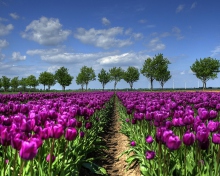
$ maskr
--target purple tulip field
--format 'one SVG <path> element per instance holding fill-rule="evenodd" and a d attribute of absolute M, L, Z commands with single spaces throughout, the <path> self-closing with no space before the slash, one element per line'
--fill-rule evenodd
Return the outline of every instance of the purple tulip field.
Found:
<path fill-rule="evenodd" d="M 100 169 L 91 164 L 94 158 L 88 157 L 89 153 L 96 151 L 98 148 L 103 146 L 98 144 L 102 141 L 99 136 L 108 120 L 109 115 L 112 111 L 113 105 L 113 92 L 93 92 L 91 93 L 25 93 L 0 95 L 0 158 L 1 166 L 0 171 L 2 176 L 35 175 L 64 176 L 73 175 L 79 175 L 79 171 L 82 166 L 93 169 L 101 174 L 105 174 L 105 170 Z"/>
<path fill-rule="evenodd" d="M 130 140 L 130 148 L 123 154 L 130 154 L 127 160 L 128 164 L 131 165 L 138 161 L 142 175 L 146 176 L 150 175 L 155 176 L 161 175 L 166 176 L 220 176 L 220 168 L 219 164 L 220 160 L 220 119 L 219 115 L 220 107 L 220 93 L 214 92 L 154 92 L 117 92 L 117 96 L 119 100 L 118 105 L 121 120 L 123 121 L 121 132 L 128 136 Z"/>

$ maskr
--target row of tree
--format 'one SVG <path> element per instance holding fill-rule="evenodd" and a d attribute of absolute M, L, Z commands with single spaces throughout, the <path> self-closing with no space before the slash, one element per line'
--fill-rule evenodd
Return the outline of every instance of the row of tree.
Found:
<path fill-rule="evenodd" d="M 101 83 L 103 91 L 106 84 L 112 81 L 114 82 L 114 90 L 116 89 L 117 83 L 121 81 L 122 79 L 128 83 L 131 89 L 132 89 L 135 82 L 139 80 L 140 73 L 150 80 L 151 90 L 153 90 L 153 82 L 154 80 L 158 81 L 163 89 L 164 85 L 171 77 L 170 71 L 168 70 L 168 66 L 170 63 L 169 59 L 163 57 L 163 54 L 159 54 L 152 58 L 147 58 L 144 63 L 139 73 L 139 71 L 136 67 L 130 66 L 125 71 L 120 67 L 113 67 L 107 71 L 103 69 L 98 74 L 98 81 Z M 40 84 L 44 85 L 44 91 L 46 86 L 48 86 L 48 90 L 57 83 L 61 85 L 63 90 L 72 83 L 74 77 L 69 74 L 67 68 L 61 67 L 53 74 L 47 71 L 40 73 L 38 80 L 34 75 L 31 75 L 26 78 L 18 79 L 18 76 L 11 79 L 3 75 L 0 79 L 0 88 L 3 87 L 5 92 L 11 87 L 13 91 L 17 90 L 20 85 L 24 92 L 27 86 L 35 88 Z M 213 79 L 217 78 L 217 73 L 219 72 L 220 64 L 218 60 L 217 60 L 210 57 L 198 60 L 196 60 L 194 64 L 190 67 L 198 79 L 200 79 L 203 83 L 203 88 L 206 88 L 206 83 L 209 79 Z M 81 86 L 82 90 L 86 89 L 87 90 L 89 82 L 96 80 L 95 70 L 91 67 L 83 66 L 80 70 L 79 74 L 76 77 L 76 84 Z"/>

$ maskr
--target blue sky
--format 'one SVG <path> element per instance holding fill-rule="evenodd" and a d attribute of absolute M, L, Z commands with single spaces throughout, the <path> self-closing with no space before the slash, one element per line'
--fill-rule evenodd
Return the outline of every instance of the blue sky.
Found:
<path fill-rule="evenodd" d="M 64 0 L 0 0 L 0 78 L 2 75 L 12 78 L 19 75 L 19 79 L 26 77 L 32 74 L 38 77 L 41 72 L 48 71 L 54 73 L 59 67 L 63 66 L 69 69 L 69 73 L 74 77 L 72 84 L 66 89 L 77 89 L 81 87 L 76 84 L 75 79 L 81 67 L 85 65 L 94 69 L 97 76 L 102 68 L 108 70 L 113 67 L 121 67 L 125 70 L 130 66 L 134 66 L 141 69 L 145 60 L 149 57 L 151 58 L 160 53 L 171 62 L 169 69 L 173 77 L 165 84 L 164 88 L 181 87 L 191 88 L 201 86 L 203 84 L 195 77 L 189 67 L 198 59 L 206 57 L 212 57 L 216 59 L 220 59 L 220 13 L 219 9 L 220 5 L 220 1 L 216 0 L 211 1 L 203 0 L 198 1 L 188 0 L 119 0 L 82 0 L 78 1 Z M 140 80 L 134 83 L 134 88 L 149 88 L 150 84 L 148 79 L 141 75 Z M 206 82 L 208 87 L 220 87 L 220 78 Z M 89 83 L 88 88 L 101 88 L 101 84 L 97 80 Z M 129 88 L 128 84 L 122 80 L 117 84 L 117 88 Z M 106 84 L 106 88 L 113 88 L 113 82 Z M 57 84 L 51 89 L 61 89 L 61 85 Z M 160 84 L 154 81 L 154 87 L 159 88 Z M 41 84 L 38 88 L 42 88 Z"/>

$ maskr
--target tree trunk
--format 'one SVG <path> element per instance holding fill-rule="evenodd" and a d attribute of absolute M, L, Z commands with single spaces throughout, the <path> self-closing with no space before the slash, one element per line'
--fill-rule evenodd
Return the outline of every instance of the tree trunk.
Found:
<path fill-rule="evenodd" d="M 48 90 L 50 90 L 50 85 L 48 85 Z"/>
<path fill-rule="evenodd" d="M 133 83 L 130 83 L 130 87 L 132 91 L 133 88 Z"/>
<path fill-rule="evenodd" d="M 115 80 L 114 87 L 114 92 L 116 90 L 116 86 L 117 84 Z"/>
<path fill-rule="evenodd" d="M 45 83 L 44 85 L 44 92 L 45 90 Z"/>
<path fill-rule="evenodd" d="M 65 91 L 65 86 L 62 86 L 62 90 Z"/>
<path fill-rule="evenodd" d="M 104 89 L 105 85 L 103 84 L 102 83 L 103 90 L 104 92 Z"/>
<path fill-rule="evenodd" d="M 204 80 L 203 81 L 203 91 L 206 87 L 206 84 Z"/>
<path fill-rule="evenodd" d="M 153 89 L 153 79 L 151 77 L 150 81 L 151 83 L 151 92 Z"/>
<path fill-rule="evenodd" d="M 86 85 L 86 90 L 87 92 L 88 83 Z"/>

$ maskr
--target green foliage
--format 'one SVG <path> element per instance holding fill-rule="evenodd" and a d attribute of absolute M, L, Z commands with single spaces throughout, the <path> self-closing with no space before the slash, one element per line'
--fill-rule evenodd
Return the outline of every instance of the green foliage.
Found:
<path fill-rule="evenodd" d="M 118 82 L 122 79 L 123 79 L 124 70 L 120 67 L 116 68 L 118 67 L 114 67 L 109 70 L 110 75 L 110 79 L 111 81 L 115 81 L 114 84 L 114 91 L 116 88 L 116 86 Z"/>
<path fill-rule="evenodd" d="M 203 59 L 197 60 L 196 58 L 196 60 L 190 68 L 195 73 L 196 77 L 202 81 L 203 83 L 203 89 L 206 88 L 206 83 L 208 80 L 217 78 L 217 72 L 219 72 L 220 63 L 219 60 L 214 59 L 210 57 L 208 57 Z"/>
<path fill-rule="evenodd" d="M 157 82 L 158 80 L 163 90 L 163 88 L 164 84 L 171 78 L 170 71 L 168 69 L 168 64 L 170 64 L 170 62 L 167 58 L 163 58 L 163 54 L 159 54 L 156 56 L 155 57 L 153 61 L 155 70 L 155 78 Z"/>
<path fill-rule="evenodd" d="M 18 77 L 19 76 L 15 77 L 11 80 L 11 84 L 12 90 L 13 88 L 15 92 L 16 91 L 19 85 L 19 81 Z"/>
<path fill-rule="evenodd" d="M 133 87 L 133 83 L 137 81 L 138 80 L 139 80 L 140 73 L 139 72 L 137 68 L 129 66 L 127 70 L 128 71 L 125 71 L 123 75 L 123 79 L 128 83 L 129 83 L 131 90 Z"/>
<path fill-rule="evenodd" d="M 19 82 L 19 84 L 22 88 L 24 92 L 26 89 L 27 84 L 28 86 L 27 82 L 27 78 L 22 78 Z"/>
<path fill-rule="evenodd" d="M 2 86 L 2 79 L 0 77 L 0 90 Z"/>
<path fill-rule="evenodd" d="M 49 72 L 45 72 L 47 71 L 40 73 L 39 78 L 38 79 L 40 84 L 43 84 L 44 88 L 45 91 L 45 85 L 49 86 L 48 87 L 48 90 L 50 90 L 50 87 L 56 84 L 55 78 L 53 74 Z"/>
<path fill-rule="evenodd" d="M 9 89 L 10 85 L 10 78 L 6 77 L 7 76 L 2 76 L 2 86 L 4 89 L 4 91 L 7 91 Z"/>
<path fill-rule="evenodd" d="M 62 67 L 58 69 L 55 73 L 55 78 L 60 85 L 61 85 L 63 90 L 65 91 L 65 87 L 70 85 L 71 84 L 73 79 L 75 78 L 68 73 L 68 69 L 64 67 Z"/>
<path fill-rule="evenodd" d="M 168 64 L 170 64 L 169 60 L 167 58 L 163 58 L 163 54 L 157 54 L 159 55 L 154 55 L 156 56 L 151 59 L 152 58 L 147 58 L 149 59 L 145 60 L 142 70 L 141 68 L 141 73 L 150 80 L 151 86 L 151 90 L 153 90 L 153 81 L 155 80 L 159 81 L 163 89 L 163 87 L 165 82 L 169 80 L 171 78 L 170 71 L 168 71 Z"/>
<path fill-rule="evenodd" d="M 105 84 L 106 85 L 109 81 L 110 83 L 110 75 L 107 71 L 102 68 L 101 72 L 98 74 L 98 80 L 102 85 L 104 91 Z"/>
<path fill-rule="evenodd" d="M 140 71 L 143 75 L 149 79 L 151 84 L 151 90 L 153 90 L 153 82 L 155 78 L 154 73 L 155 69 L 153 67 L 153 59 L 149 58 L 147 58 L 144 63 L 143 66 L 143 67 Z"/>
<path fill-rule="evenodd" d="M 90 81 L 92 81 L 96 80 L 96 76 L 94 71 L 92 67 L 83 66 L 80 70 L 80 72 L 77 77 L 76 83 L 79 85 L 79 83 L 82 87 L 83 90 L 83 86 L 86 85 L 86 91 L 88 86 L 88 85 Z"/>
<path fill-rule="evenodd" d="M 31 75 L 27 77 L 26 80 L 27 85 L 31 87 L 36 88 L 37 85 L 38 87 L 39 83 L 35 76 L 33 75 Z"/>

